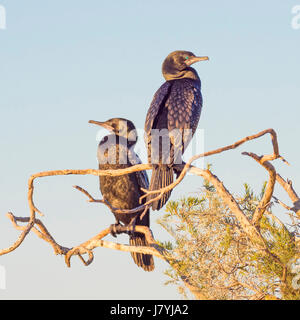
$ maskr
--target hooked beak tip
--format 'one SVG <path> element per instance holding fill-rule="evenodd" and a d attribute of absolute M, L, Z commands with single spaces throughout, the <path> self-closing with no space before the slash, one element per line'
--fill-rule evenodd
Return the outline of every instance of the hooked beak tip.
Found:
<path fill-rule="evenodd" d="M 197 62 L 198 61 L 202 61 L 209 60 L 209 57 L 207 56 L 204 56 L 200 57 L 195 57 L 197 58 L 196 61 Z"/>
<path fill-rule="evenodd" d="M 209 57 L 208 56 L 196 57 L 198 56 L 194 57 L 193 57 L 188 60 L 187 60 L 186 64 L 189 66 L 197 62 L 202 61 L 209 60 Z"/>
<path fill-rule="evenodd" d="M 104 122 L 97 121 L 91 120 L 89 120 L 88 123 L 95 124 L 100 126 L 108 130 L 109 131 L 114 131 L 114 128 L 113 127 L 109 125 Z"/>
<path fill-rule="evenodd" d="M 98 121 L 90 120 L 87 122 L 91 124 L 101 125 L 102 123 Z"/>

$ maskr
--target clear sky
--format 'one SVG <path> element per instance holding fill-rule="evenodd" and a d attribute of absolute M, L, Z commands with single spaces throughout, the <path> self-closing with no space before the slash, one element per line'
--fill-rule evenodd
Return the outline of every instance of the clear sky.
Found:
<path fill-rule="evenodd" d="M 88 119 L 103 120 L 114 117 L 124 117 L 132 120 L 138 128 L 143 128 L 146 114 L 154 92 L 164 82 L 161 72 L 162 61 L 172 50 L 185 50 L 210 57 L 210 61 L 195 65 L 201 79 L 204 104 L 199 126 L 205 133 L 204 143 L 206 151 L 232 143 L 241 138 L 268 128 L 274 128 L 278 134 L 280 152 L 292 165 L 287 167 L 278 160 L 274 163 L 281 174 L 292 179 L 296 190 L 300 191 L 299 135 L 300 103 L 300 31 L 292 28 L 292 9 L 300 0 L 267 0 L 263 1 L 217 0 L 206 1 L 150 0 L 79 1 L 75 0 L 28 1 L 0 0 L 0 4 L 6 9 L 6 30 L 0 29 L 0 134 L 1 165 L 0 180 L 0 247 L 4 248 L 12 244 L 19 234 L 4 215 L 11 210 L 16 216 L 28 216 L 27 193 L 27 180 L 31 174 L 44 170 L 96 168 L 97 128 L 88 124 Z M 71 270 L 67 268 L 62 257 L 54 255 L 51 247 L 31 233 L 16 251 L 0 258 L 0 264 L 6 269 L 6 290 L 0 290 L 0 299 L 180 299 L 175 287 L 163 285 L 168 278 L 162 274 L 168 265 L 156 259 L 156 270 L 148 274 L 135 266 L 129 254 L 102 248 L 95 249 L 95 261 L 88 267 L 83 266 L 77 257 L 73 257 Z M 42 219 L 56 240 L 62 245 L 72 247 L 88 239 L 113 222 L 113 217 L 107 208 L 86 202 L 86 198 L 71 187 L 77 184 L 87 189 L 96 197 L 100 197 L 97 177 L 81 176 L 44 178 L 36 183 L 35 203 L 45 215 Z M 205 163 L 212 163 L 214 172 L 234 194 L 241 193 L 243 182 L 249 182 L 257 192 L 268 174 L 253 160 L 241 155 L 241 151 L 252 151 L 258 154 L 272 152 L 269 136 L 241 147 L 237 150 L 206 159 Z M 183 183 L 172 194 L 173 201 L 185 195 L 196 195 L 202 184 L 201 179 L 188 175 Z M 163 214 L 163 210 L 151 215 L 153 231 L 157 239 L 164 240 L 169 238 L 155 221 Z M 279 187 L 274 192 L 283 201 L 289 201 Z M 283 212 L 278 208 L 278 216 L 285 220 Z M 125 234 L 117 241 L 127 243 Z"/>

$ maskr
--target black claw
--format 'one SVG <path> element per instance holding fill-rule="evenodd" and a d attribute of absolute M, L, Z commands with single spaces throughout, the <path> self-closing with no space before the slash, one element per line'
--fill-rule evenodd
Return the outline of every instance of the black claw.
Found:
<path fill-rule="evenodd" d="M 135 232 L 136 220 L 139 216 L 139 214 L 131 220 L 129 224 L 125 226 L 119 223 L 113 224 L 110 225 L 110 233 L 113 237 L 117 237 L 118 234 L 125 233 L 129 235 L 129 236 L 133 236 Z"/>
<path fill-rule="evenodd" d="M 112 236 L 116 238 L 118 233 L 118 226 L 119 228 L 120 224 L 113 224 L 111 225 L 110 226 L 110 232 Z"/>

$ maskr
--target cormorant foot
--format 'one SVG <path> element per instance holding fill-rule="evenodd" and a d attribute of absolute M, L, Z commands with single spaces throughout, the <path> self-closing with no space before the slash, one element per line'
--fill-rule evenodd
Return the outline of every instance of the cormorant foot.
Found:
<path fill-rule="evenodd" d="M 131 236 L 133 236 L 135 232 L 136 221 L 139 215 L 139 214 L 135 216 L 126 227 L 126 233 Z"/>
<path fill-rule="evenodd" d="M 136 220 L 139 215 L 138 215 L 132 219 L 128 225 L 122 225 L 121 223 L 117 223 L 110 225 L 110 232 L 112 236 L 117 237 L 118 234 L 125 233 L 129 235 L 129 236 L 133 236 L 135 232 Z"/>
<path fill-rule="evenodd" d="M 111 224 L 110 227 L 110 232 L 112 236 L 116 238 L 118 236 L 116 235 L 120 233 L 118 230 L 121 225 L 120 223 L 115 223 L 117 224 Z"/>

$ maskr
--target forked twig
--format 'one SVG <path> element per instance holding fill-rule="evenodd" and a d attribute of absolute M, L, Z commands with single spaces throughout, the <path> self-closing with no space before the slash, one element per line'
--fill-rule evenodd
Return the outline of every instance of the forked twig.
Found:
<path fill-rule="evenodd" d="M 107 200 L 98 199 L 100 200 L 98 200 L 92 197 L 86 190 L 79 186 L 72 186 L 76 189 L 80 191 L 86 195 L 89 199 L 89 202 L 102 203 L 106 205 L 113 213 L 124 214 L 130 214 L 139 213 L 147 207 L 144 205 L 139 206 L 133 209 L 121 209 L 113 207 Z"/>

